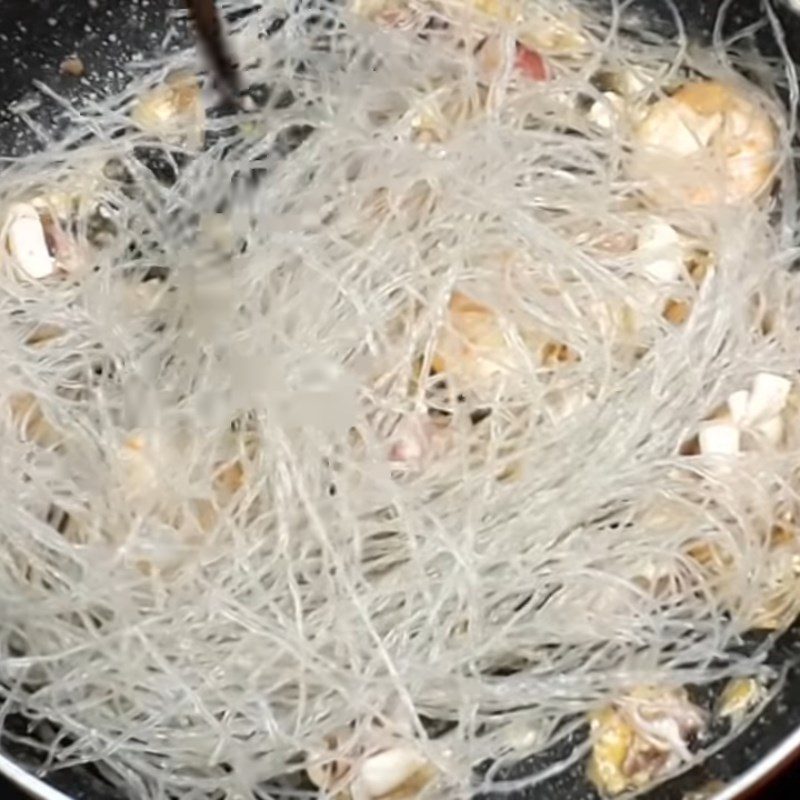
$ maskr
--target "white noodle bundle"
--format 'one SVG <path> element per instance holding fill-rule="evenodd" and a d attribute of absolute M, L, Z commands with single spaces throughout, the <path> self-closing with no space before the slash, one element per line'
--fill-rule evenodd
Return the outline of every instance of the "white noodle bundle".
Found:
<path fill-rule="evenodd" d="M 62 732 L 46 745 L 48 768 L 100 761 L 106 775 L 138 797 L 302 797 L 276 781 L 300 782 L 330 733 L 352 724 L 356 740 L 378 724 L 421 752 L 436 772 L 428 796 L 464 798 L 480 760 L 540 754 L 581 727 L 587 713 L 634 686 L 699 684 L 757 672 L 764 654 L 736 647 L 772 592 L 776 564 L 768 531 L 797 501 L 797 431 L 789 415 L 780 448 L 754 447 L 731 458 L 679 453 L 717 406 L 762 373 L 793 377 L 800 344 L 793 224 L 796 218 L 787 126 L 777 98 L 759 100 L 777 130 L 780 192 L 762 203 L 661 208 L 662 216 L 715 262 L 705 280 L 651 281 L 627 244 L 653 217 L 627 164 L 633 126 L 600 128 L 586 119 L 584 105 L 602 98 L 591 78 L 600 69 L 642 71 L 644 103 L 661 96 L 691 66 L 701 75 L 743 85 L 726 60 L 651 36 L 647 42 L 619 33 L 617 13 L 602 21 L 588 15 L 577 54 L 552 53 L 549 80 L 524 82 L 508 68 L 484 81 L 471 53 L 487 32 L 513 47 L 514 26 L 443 3 L 425 36 L 376 24 L 339 5 L 318 2 L 289 7 L 270 0 L 234 25 L 248 83 L 270 86 L 268 103 L 237 122 L 210 119 L 203 150 L 192 136 L 157 138 L 129 124 L 128 110 L 145 88 L 194 60 L 178 55 L 123 96 L 82 111 L 70 138 L 11 166 L 0 178 L 0 215 L 35 196 L 74 195 L 68 267 L 40 282 L 5 267 L 0 275 L 0 369 L 4 411 L 0 490 L 0 680 L 6 711 L 52 721 Z M 464 334 L 447 333 L 454 297 L 489 333 L 489 353 L 463 356 Z M 661 309 L 675 298 L 692 303 L 688 320 L 672 325 Z M 724 554 L 724 576 L 691 553 L 704 544 Z M 444 722 L 449 732 L 437 738 L 422 720 Z M 251 3 L 228 0 L 226 10 L 241 11 Z"/>

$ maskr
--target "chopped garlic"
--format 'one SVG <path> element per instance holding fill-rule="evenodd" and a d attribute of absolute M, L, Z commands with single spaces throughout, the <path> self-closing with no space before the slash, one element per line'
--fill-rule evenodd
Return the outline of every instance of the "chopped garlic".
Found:
<path fill-rule="evenodd" d="M 606 130 L 612 129 L 615 125 L 623 116 L 626 107 L 624 99 L 618 94 L 614 92 L 607 91 L 602 93 L 602 98 L 594 102 L 591 106 L 587 114 L 588 121 L 597 127 Z"/>
<path fill-rule="evenodd" d="M 641 93 L 659 77 L 665 70 L 659 69 L 656 74 L 648 74 L 640 68 L 628 67 L 617 74 L 616 79 L 616 88 L 624 97 L 632 97 Z"/>
<path fill-rule="evenodd" d="M 638 149 L 633 158 L 632 169 L 635 176 L 644 182 L 646 195 L 655 203 L 678 202 L 699 205 L 718 203 L 734 203 L 757 198 L 768 190 L 775 161 L 776 134 L 772 121 L 761 107 L 738 90 L 715 81 L 700 81 L 686 84 L 673 95 L 656 102 L 649 110 L 637 130 Z"/>
<path fill-rule="evenodd" d="M 722 717 L 729 717 L 735 720 L 740 719 L 758 703 L 763 696 L 763 686 L 753 678 L 736 678 L 729 681 L 724 688 L 717 703 L 716 713 Z"/>
<path fill-rule="evenodd" d="M 637 257 L 641 264 L 644 272 L 653 280 L 659 282 L 672 282 L 680 278 L 684 270 L 684 250 L 681 236 L 672 226 L 658 219 L 653 219 L 644 226 L 638 235 Z"/>
<path fill-rule="evenodd" d="M 192 73 L 182 70 L 168 75 L 163 85 L 157 87 L 145 93 L 141 96 L 131 112 L 131 119 L 144 130 L 168 141 L 184 144 L 193 149 L 198 149 L 202 146 L 204 138 L 205 116 L 198 80 Z"/>
<path fill-rule="evenodd" d="M 38 280 L 51 276 L 56 270 L 56 263 L 48 248 L 44 226 L 37 210 L 31 203 L 17 203 L 10 208 L 2 235 L 3 249 L 11 256 L 12 264 L 27 277 Z"/>
<path fill-rule="evenodd" d="M 62 60 L 59 66 L 59 71 L 62 75 L 66 75 L 72 77 L 82 77 L 86 71 L 85 66 L 81 58 L 76 55 L 71 55 Z"/>
<path fill-rule="evenodd" d="M 367 757 L 361 765 L 351 788 L 352 800 L 375 800 L 391 793 L 393 798 L 410 798 L 416 796 L 417 792 L 413 791 L 416 787 L 409 786 L 410 792 L 403 791 L 418 773 L 427 773 L 428 761 L 418 750 L 405 745 L 399 745 Z"/>

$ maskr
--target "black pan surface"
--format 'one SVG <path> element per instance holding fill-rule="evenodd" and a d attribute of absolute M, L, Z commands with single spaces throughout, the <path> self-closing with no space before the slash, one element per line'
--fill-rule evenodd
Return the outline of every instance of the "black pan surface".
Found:
<path fill-rule="evenodd" d="M 185 19 L 175 15 L 182 8 L 179 0 L 0 0 L 0 158 L 12 157 L 39 149 L 42 141 L 15 110 L 23 109 L 32 123 L 51 134 L 66 127 L 69 115 L 56 103 L 35 90 L 34 81 L 43 82 L 79 107 L 83 99 L 117 92 L 126 84 L 126 65 L 187 44 L 191 38 Z M 781 690 L 759 719 L 732 744 L 689 772 L 649 792 L 647 800 L 677 800 L 713 780 L 728 784 L 766 756 L 800 727 L 800 625 L 777 640 L 769 659 L 786 676 Z M 127 800 L 124 794 L 111 788 L 92 766 L 49 773 L 46 781 L 76 800 Z M 583 764 L 532 790 L 502 800 L 597 800 L 597 795 L 585 779 Z M 674 0 L 690 36 L 700 41 L 709 40 L 722 0 Z M 733 0 L 729 5 L 725 29 L 728 34 L 764 18 L 763 0 Z M 666 30 L 674 29 L 671 14 L 664 0 L 641 0 L 633 5 L 638 19 L 646 19 L 650 26 Z M 776 9 L 785 28 L 787 46 L 794 59 L 800 62 L 800 18 L 781 5 Z M 36 754 L 13 743 L 4 732 L 0 732 L 0 750 L 36 772 Z M 82 78 L 61 74 L 59 67 L 65 57 L 78 54 L 87 69 Z M 771 57 L 778 52 L 771 32 L 765 27 L 754 36 L 760 51 Z M 539 767 L 539 759 L 519 763 L 510 773 L 519 777 Z M 27 720 L 12 717 L 7 724 L 11 733 L 30 732 Z M 742 646 L 755 648 L 764 642 L 754 636 Z M 776 797 L 783 794 L 774 785 L 765 796 Z M 9 797 L 0 782 L 0 797 Z M 42 729 L 43 739 L 54 732 Z M 790 784 L 788 796 L 797 796 Z M 487 795 L 482 800 L 495 800 L 495 796 Z"/>

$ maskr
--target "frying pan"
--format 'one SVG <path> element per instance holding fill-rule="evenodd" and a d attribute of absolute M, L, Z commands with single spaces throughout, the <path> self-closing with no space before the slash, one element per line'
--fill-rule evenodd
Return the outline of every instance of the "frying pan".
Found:
<path fill-rule="evenodd" d="M 53 134 L 68 124 L 60 106 L 35 91 L 32 82 L 37 79 L 72 101 L 119 91 L 127 80 L 126 64 L 190 44 L 191 32 L 185 19 L 175 15 L 182 7 L 179 0 L 0 0 L 0 158 L 18 155 L 41 148 L 41 141 L 29 123 Z M 714 800 L 740 800 L 751 796 L 800 754 L 800 624 L 773 641 L 769 660 L 783 678 L 779 691 L 759 717 L 735 741 L 690 770 L 648 792 L 646 800 L 679 800 L 710 784 L 721 787 Z M 28 720 L 10 715 L 0 736 L 0 773 L 40 800 L 128 800 L 126 795 L 108 784 L 91 765 L 42 773 L 35 752 L 14 742 L 14 734 L 36 735 Z M 598 797 L 586 779 L 582 763 L 530 791 L 505 796 L 505 800 L 593 800 Z M 697 41 L 708 41 L 723 0 L 672 0 L 680 12 L 688 35 Z M 675 32 L 674 18 L 664 0 L 638 0 L 634 7 L 637 23 L 666 33 Z M 727 4 L 725 32 L 730 34 L 763 18 L 763 0 L 733 0 Z M 794 61 L 800 61 L 800 18 L 783 4 L 775 7 L 786 33 L 786 45 Z M 755 34 L 756 47 L 766 57 L 776 56 L 779 49 L 767 25 Z M 64 58 L 77 53 L 87 69 L 82 78 L 60 74 L 59 66 Z M 508 771 L 518 777 L 540 768 L 541 762 L 539 756 L 519 763 Z M 753 649 L 763 644 L 765 636 L 751 635 L 741 646 Z M 54 734 L 46 725 L 40 725 L 42 738 Z M 30 122 L 24 122 L 17 111 L 24 109 Z M 480 800 L 496 800 L 493 795 L 484 795 Z M 593 0 L 599 5 L 609 0 Z M 560 753 L 549 753 L 550 760 Z"/>

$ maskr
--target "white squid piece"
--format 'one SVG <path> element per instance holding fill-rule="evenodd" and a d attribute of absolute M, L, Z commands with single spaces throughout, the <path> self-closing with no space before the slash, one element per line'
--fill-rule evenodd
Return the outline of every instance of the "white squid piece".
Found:
<path fill-rule="evenodd" d="M 13 265 L 26 277 L 35 280 L 39 280 L 52 276 L 56 270 L 56 262 L 48 247 L 44 226 L 37 210 L 31 203 L 17 203 L 10 208 L 1 239 Z"/>
<path fill-rule="evenodd" d="M 782 376 L 764 372 L 756 375 L 749 390 L 738 390 L 729 396 L 726 409 L 714 419 L 704 422 L 700 429 L 699 438 L 700 452 L 704 454 L 734 455 L 743 449 L 743 433 L 774 447 L 779 446 L 783 440 L 785 424 L 783 416 L 787 405 L 792 385 L 790 380 Z"/>
<path fill-rule="evenodd" d="M 636 256 L 642 265 L 643 272 L 655 282 L 673 282 L 679 279 L 684 271 L 684 248 L 682 237 L 671 225 L 658 219 L 653 219 L 642 228 L 638 235 Z"/>
<path fill-rule="evenodd" d="M 318 788 L 345 800 L 415 800 L 436 775 L 430 761 L 414 746 L 406 742 L 376 733 L 375 741 L 366 744 L 354 742 L 352 729 L 345 728 L 326 737 L 327 751 L 316 757 L 306 769 L 309 778 Z"/>

